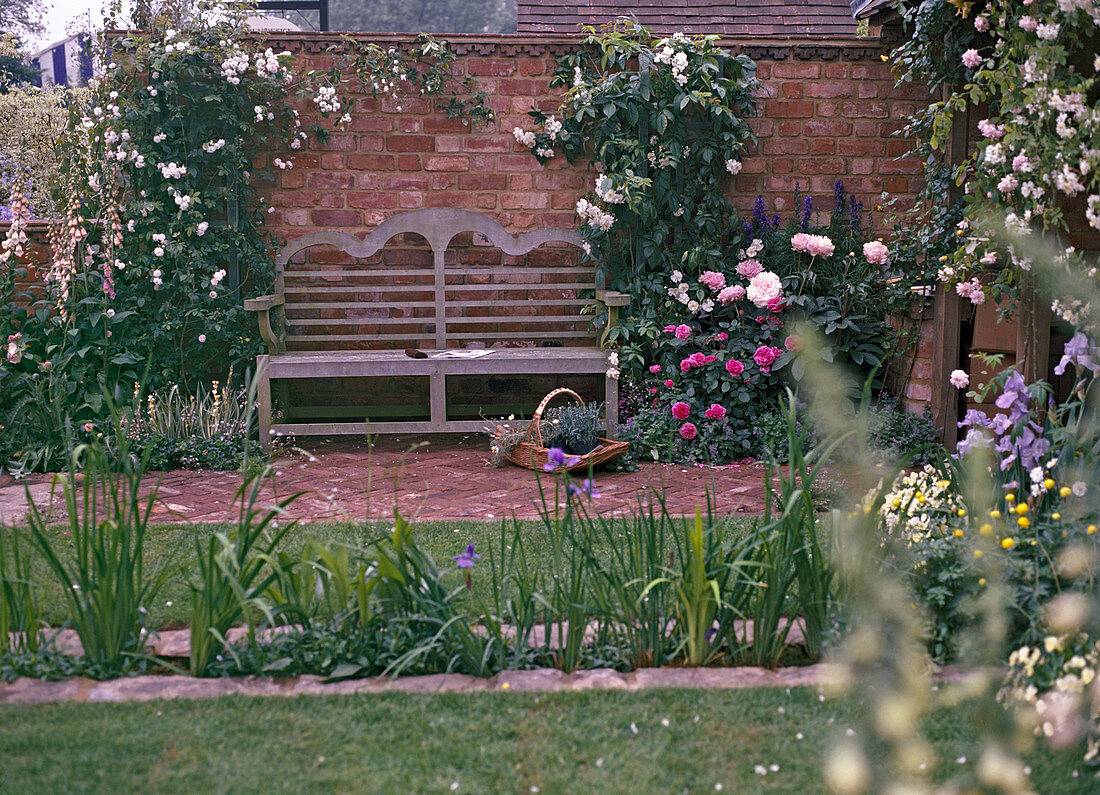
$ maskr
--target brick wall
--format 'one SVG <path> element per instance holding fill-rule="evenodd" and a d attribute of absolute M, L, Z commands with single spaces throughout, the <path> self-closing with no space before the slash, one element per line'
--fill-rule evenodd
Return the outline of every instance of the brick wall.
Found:
<path fill-rule="evenodd" d="M 269 196 L 276 210 L 269 219 L 272 230 L 289 239 L 321 227 L 368 231 L 394 212 L 422 207 L 453 206 L 484 212 L 514 231 L 542 226 L 567 227 L 574 224 L 573 207 L 578 196 L 592 186 L 583 162 L 572 166 L 558 158 L 541 167 L 510 133 L 515 126 L 533 128 L 527 112 L 534 104 L 548 112 L 556 110 L 561 95 L 548 89 L 555 55 L 577 47 L 575 36 L 451 36 L 450 43 L 462 57 L 455 64 L 456 74 L 476 77 L 498 118 L 489 128 L 475 129 L 448 118 L 421 98 L 398 101 L 357 96 L 350 128 L 299 152 L 272 152 L 269 158 L 293 159 L 295 169 L 275 173 Z M 745 159 L 742 174 L 729 180 L 730 200 L 739 211 L 748 212 L 758 195 L 764 195 L 777 213 L 793 212 L 796 187 L 826 202 L 831 199 L 834 181 L 841 178 L 869 209 L 883 190 L 911 201 L 920 167 L 915 160 L 896 162 L 906 143 L 890 136 L 921 101 L 915 91 L 894 89 L 889 66 L 879 57 L 889 49 L 876 40 L 838 39 L 810 47 L 765 41 L 722 43 L 755 59 L 764 85 L 759 100 L 760 116 L 751 122 L 760 142 Z M 338 40 L 322 33 L 271 38 L 275 49 L 289 49 L 299 57 L 302 68 L 329 69 L 335 60 L 327 48 Z M 300 109 L 307 124 L 316 121 L 309 103 Z M 380 43 L 403 41 L 391 36 Z"/>

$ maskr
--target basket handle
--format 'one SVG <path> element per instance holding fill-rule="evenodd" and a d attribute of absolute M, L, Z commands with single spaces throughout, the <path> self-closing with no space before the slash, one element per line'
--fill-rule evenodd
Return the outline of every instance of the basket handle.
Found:
<path fill-rule="evenodd" d="M 528 437 L 532 439 L 537 446 L 541 447 L 543 446 L 540 428 L 542 415 L 545 410 L 552 399 L 562 394 L 566 394 L 573 397 L 580 406 L 584 406 L 584 401 L 577 393 L 570 389 L 561 387 L 553 390 L 545 396 L 536 409 L 531 420 L 528 431 Z"/>

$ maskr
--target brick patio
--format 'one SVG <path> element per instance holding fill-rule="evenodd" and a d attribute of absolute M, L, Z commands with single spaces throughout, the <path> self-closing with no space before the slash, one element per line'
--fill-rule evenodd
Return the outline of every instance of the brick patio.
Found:
<path fill-rule="evenodd" d="M 489 465 L 484 436 L 442 436 L 421 440 L 385 438 L 370 451 L 363 441 L 309 440 L 305 449 L 277 456 L 274 489 L 265 488 L 265 497 L 305 492 L 288 510 L 289 515 L 310 521 L 379 518 L 390 516 L 396 503 L 404 515 L 422 520 L 497 519 L 506 516 L 536 518 L 539 494 L 537 474 L 511 465 L 498 469 Z M 634 474 L 597 471 L 595 478 L 602 496 L 594 505 L 603 514 L 620 514 L 630 511 L 640 499 L 662 489 L 670 512 L 691 515 L 697 506 L 705 507 L 708 486 L 719 513 L 763 513 L 762 464 L 751 463 L 721 467 L 689 467 L 674 465 L 643 464 Z M 221 522 L 236 517 L 232 500 L 242 478 L 236 473 L 201 471 L 171 471 L 162 474 L 154 522 Z M 23 484 L 5 476 L 0 482 L 0 521 L 22 524 L 26 509 Z M 49 499 L 51 476 L 37 475 L 27 480 L 36 503 L 45 504 Z M 554 478 L 542 474 L 541 481 L 553 499 Z"/>

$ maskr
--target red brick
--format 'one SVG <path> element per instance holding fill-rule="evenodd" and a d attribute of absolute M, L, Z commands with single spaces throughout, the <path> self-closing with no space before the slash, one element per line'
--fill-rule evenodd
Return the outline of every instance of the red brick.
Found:
<path fill-rule="evenodd" d="M 399 206 L 403 209 L 414 209 L 423 207 L 424 203 L 424 195 L 418 192 L 404 191 L 399 194 Z"/>
<path fill-rule="evenodd" d="M 792 79 L 812 79 L 820 77 L 821 73 L 821 64 L 817 63 L 774 63 L 772 74 L 776 77 Z"/>
<path fill-rule="evenodd" d="M 805 138 L 772 138 L 761 141 L 760 146 L 760 151 L 766 155 L 791 154 L 805 154 L 809 152 L 809 141 Z"/>
<path fill-rule="evenodd" d="M 349 169 L 385 171 L 393 170 L 395 163 L 395 158 L 391 155 L 377 155 L 353 154 L 348 156 L 347 166 Z"/>
<path fill-rule="evenodd" d="M 464 174 L 458 177 L 458 186 L 460 190 L 482 190 L 501 191 L 507 189 L 507 176 L 502 174 L 496 174 L 478 173 L 476 174 Z"/>
<path fill-rule="evenodd" d="M 814 103 L 806 100 L 783 101 L 779 100 L 772 100 L 764 103 L 765 113 L 773 118 L 809 118 L 814 116 Z"/>
<path fill-rule="evenodd" d="M 877 173 L 890 175 L 907 174 L 918 174 L 922 172 L 922 165 L 917 159 L 907 159 L 898 161 L 891 159 L 881 161 Z"/>
<path fill-rule="evenodd" d="M 500 195 L 502 208 L 507 210 L 528 209 L 541 209 L 549 207 L 548 194 L 540 192 L 519 192 L 515 193 L 503 193 Z"/>
<path fill-rule="evenodd" d="M 392 152 L 429 152 L 434 150 L 435 140 L 433 136 L 421 135 L 391 135 L 386 138 L 387 149 Z"/>
<path fill-rule="evenodd" d="M 508 189 L 513 191 L 532 190 L 533 186 L 533 174 L 514 174 L 508 177 Z"/>
<path fill-rule="evenodd" d="M 513 146 L 516 142 L 512 136 L 495 136 L 487 134 L 465 137 L 462 141 L 463 150 L 469 152 L 509 152 L 513 150 Z"/>
<path fill-rule="evenodd" d="M 377 209 L 392 208 L 397 206 L 397 194 L 393 192 L 379 191 L 369 191 L 367 192 L 349 192 L 347 196 L 349 207 L 361 209 Z"/>
<path fill-rule="evenodd" d="M 853 64 L 851 70 L 851 77 L 856 80 L 891 80 L 891 68 L 889 64 L 882 62 L 876 63 L 872 62 L 867 64 Z"/>
<path fill-rule="evenodd" d="M 804 131 L 805 135 L 815 137 L 836 137 L 847 136 L 852 133 L 852 122 L 832 119 L 826 120 L 812 119 L 804 123 Z"/>
<path fill-rule="evenodd" d="M 804 158 L 800 159 L 798 165 L 800 172 L 811 175 L 816 174 L 820 174 L 841 175 L 847 173 L 847 164 L 846 159 L 835 157 L 821 158 Z"/>
<path fill-rule="evenodd" d="M 823 65 L 823 77 L 833 79 L 844 79 L 848 78 L 849 74 L 850 65 L 846 63 L 837 63 L 827 63 Z"/>
<path fill-rule="evenodd" d="M 514 59 L 469 59 L 467 66 L 468 73 L 472 76 L 488 76 L 507 77 L 513 75 L 516 70 L 516 64 Z"/>
<path fill-rule="evenodd" d="M 333 134 L 328 137 L 323 146 L 323 150 L 334 151 L 342 151 L 347 152 L 356 150 L 357 136 L 350 134 Z"/>
<path fill-rule="evenodd" d="M 359 152 L 380 152 L 384 151 L 386 141 L 385 137 L 378 135 L 360 136 L 358 143 Z"/>
<path fill-rule="evenodd" d="M 880 133 L 880 123 L 866 120 L 857 120 L 852 123 L 852 134 L 858 137 L 877 137 Z"/>
<path fill-rule="evenodd" d="M 418 171 L 421 167 L 420 156 L 412 154 L 405 154 L 397 156 L 398 169 L 401 171 Z"/>
<path fill-rule="evenodd" d="M 387 189 L 410 190 L 408 189 L 421 190 L 427 190 L 429 187 L 429 177 L 426 175 L 402 174 L 385 175 L 382 179 L 382 185 Z"/>
<path fill-rule="evenodd" d="M 837 153 L 837 141 L 834 139 L 815 139 L 810 141 L 810 155 L 832 155 Z"/>
<path fill-rule="evenodd" d="M 311 213 L 312 224 L 322 227 L 355 227 L 359 225 L 359 213 L 353 210 L 313 210 Z"/>
<path fill-rule="evenodd" d="M 422 132 L 422 119 L 406 117 L 401 119 L 399 126 L 402 133 L 417 133 Z"/>
<path fill-rule="evenodd" d="M 871 82 L 863 82 L 858 84 L 858 97 L 862 99 L 865 98 L 873 98 L 879 96 L 879 88 L 878 84 Z"/>
<path fill-rule="evenodd" d="M 542 60 L 533 58 L 530 58 L 519 61 L 519 71 L 522 76 L 536 76 L 543 75 L 546 71 L 546 66 Z"/>
<path fill-rule="evenodd" d="M 852 157 L 864 157 L 881 156 L 886 153 L 886 145 L 884 141 L 877 139 L 844 138 L 837 142 L 837 154 Z"/>
<path fill-rule="evenodd" d="M 341 153 L 324 153 L 321 157 L 321 168 L 328 170 L 342 170 L 345 166 L 345 155 Z M 301 165 L 297 163 L 294 165 Z"/>
<path fill-rule="evenodd" d="M 795 99 L 803 98 L 804 88 L 802 83 L 789 82 L 791 83 L 783 83 L 780 88 L 783 98 Z"/>
<path fill-rule="evenodd" d="M 381 114 L 364 112 L 365 108 L 357 107 L 351 125 L 351 129 L 358 132 L 387 132 L 393 130 L 395 125 L 395 118 Z"/>
<path fill-rule="evenodd" d="M 343 189 L 352 188 L 354 181 L 354 177 L 350 174 L 344 173 L 318 172 L 308 173 L 306 181 L 307 186 L 311 188 L 328 189 Z"/>
<path fill-rule="evenodd" d="M 480 193 L 475 195 L 475 204 L 477 208 L 484 210 L 495 209 L 497 205 L 497 195 L 494 193 Z"/>
<path fill-rule="evenodd" d="M 848 118 L 885 118 L 889 116 L 888 108 L 886 103 L 882 101 L 868 101 L 862 102 L 851 101 L 843 103 L 843 115 Z"/>
<path fill-rule="evenodd" d="M 783 137 L 794 137 L 802 135 L 802 120 L 786 120 L 778 122 L 776 135 Z"/>
<path fill-rule="evenodd" d="M 463 123 L 463 119 L 453 118 L 448 118 L 442 115 L 433 115 L 426 117 L 423 121 L 423 129 L 425 133 L 464 133 L 469 132 L 468 125 Z"/>
<path fill-rule="evenodd" d="M 453 172 L 469 170 L 470 165 L 469 158 L 465 156 L 434 156 L 425 158 L 424 168 L 429 171 L 451 171 Z"/>
<path fill-rule="evenodd" d="M 462 136 L 454 135 L 437 135 L 435 138 L 436 151 L 440 153 L 456 153 L 461 151 L 463 138 Z"/>

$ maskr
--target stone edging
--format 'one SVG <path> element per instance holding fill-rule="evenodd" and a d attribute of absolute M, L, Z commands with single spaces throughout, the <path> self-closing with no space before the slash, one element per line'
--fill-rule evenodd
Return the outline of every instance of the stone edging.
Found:
<path fill-rule="evenodd" d="M 647 668 L 624 674 L 610 669 L 590 669 L 567 674 L 557 669 L 537 669 L 525 671 L 504 671 L 490 678 L 481 678 L 460 674 L 441 674 L 398 678 L 376 677 L 325 683 L 323 677 L 308 675 L 286 679 L 240 678 L 199 679 L 183 676 L 152 675 L 128 677 L 102 682 L 81 678 L 50 682 L 27 678 L 0 684 L 0 704 L 33 704 L 63 702 L 119 702 L 209 698 L 229 695 L 262 696 L 342 695 L 383 693 L 522 692 L 572 692 L 590 690 L 613 690 L 636 691 L 655 688 L 732 689 L 771 687 L 817 686 L 831 678 L 827 664 L 773 670 L 756 667 L 707 668 Z"/>

